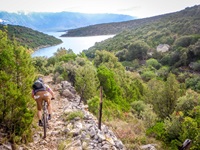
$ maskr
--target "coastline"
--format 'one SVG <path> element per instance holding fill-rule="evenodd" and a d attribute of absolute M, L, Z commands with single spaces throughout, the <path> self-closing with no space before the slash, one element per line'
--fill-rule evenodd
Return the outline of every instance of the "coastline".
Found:
<path fill-rule="evenodd" d="M 92 34 L 88 35 L 90 34 L 86 35 L 73 35 L 63 34 L 59 37 L 65 38 L 63 37 L 86 37 L 99 36 L 114 36 L 117 34 L 103 34 L 99 35 L 101 34 L 91 35 Z"/>
<path fill-rule="evenodd" d="M 61 43 L 52 45 L 43 45 L 36 48 L 32 50 L 34 51 L 34 52 L 40 49 L 44 48 L 53 47 L 51 46 L 56 46 L 63 43 L 63 40 Z"/>

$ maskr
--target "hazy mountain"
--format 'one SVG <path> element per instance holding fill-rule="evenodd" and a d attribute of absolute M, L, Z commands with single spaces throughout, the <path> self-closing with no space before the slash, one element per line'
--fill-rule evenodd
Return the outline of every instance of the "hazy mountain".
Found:
<path fill-rule="evenodd" d="M 38 12 L 26 13 L 22 12 L 18 13 L 0 12 L 0 23 L 6 24 L 19 25 L 31 28 L 37 30 L 41 31 L 58 30 L 64 30 L 68 29 L 77 28 L 85 26 L 103 23 L 118 22 L 130 20 L 136 19 L 134 17 L 126 15 L 112 14 L 89 14 L 70 12 L 60 12 L 54 13 L 50 12 L 48 13 L 42 12 Z"/>

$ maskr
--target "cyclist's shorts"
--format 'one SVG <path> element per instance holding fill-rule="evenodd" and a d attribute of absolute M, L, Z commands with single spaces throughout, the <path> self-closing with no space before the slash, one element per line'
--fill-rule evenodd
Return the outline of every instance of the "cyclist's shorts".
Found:
<path fill-rule="evenodd" d="M 36 99 L 37 105 L 37 109 L 40 110 L 42 109 L 42 103 L 44 99 L 48 104 L 48 107 L 50 105 L 51 101 L 51 96 L 49 92 L 45 91 L 38 91 L 34 96 L 35 101 Z"/>

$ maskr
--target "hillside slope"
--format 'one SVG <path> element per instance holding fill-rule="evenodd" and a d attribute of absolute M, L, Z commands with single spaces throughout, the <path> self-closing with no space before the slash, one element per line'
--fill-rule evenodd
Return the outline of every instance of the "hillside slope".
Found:
<path fill-rule="evenodd" d="M 85 36 L 102 35 L 117 34 L 122 32 L 123 31 L 132 29 L 130 30 L 133 30 L 139 28 L 143 26 L 151 25 L 152 23 L 167 22 L 165 21 L 170 22 L 170 21 L 174 22 L 174 21 L 183 19 L 182 22 L 187 21 L 188 23 L 191 19 L 191 21 L 195 21 L 196 18 L 198 21 L 200 14 L 199 16 L 200 10 L 200 5 L 192 7 L 189 8 L 189 7 L 181 11 L 167 14 L 157 16 L 141 19 L 137 19 L 129 21 L 122 22 L 116 23 L 109 23 L 94 25 L 89 26 L 76 29 L 68 30 L 66 34 L 63 35 L 63 37 L 68 36 Z M 199 26 L 196 24 L 192 26 L 195 28 L 193 29 L 197 28 L 199 31 Z M 192 25 L 193 22 L 191 22 Z"/>
<path fill-rule="evenodd" d="M 28 47 L 26 48 L 30 48 L 34 50 L 35 50 L 41 47 L 45 47 L 55 45 L 62 43 L 62 41 L 61 40 L 38 31 L 28 28 L 20 26 L 11 25 L 7 25 L 7 27 L 6 29 L 8 33 L 8 37 L 12 40 L 13 40 L 13 38 L 23 46 Z M 4 30 L 5 26 L 0 24 L 0 30 Z"/>
<path fill-rule="evenodd" d="M 165 54 L 159 55 L 155 53 L 157 46 L 161 44 L 165 44 L 169 45 L 170 49 L 169 53 L 174 60 L 168 60 L 174 62 L 178 62 L 179 58 L 183 58 L 183 53 L 187 53 L 187 58 L 186 65 L 190 62 L 198 59 L 198 48 L 199 44 L 198 40 L 200 36 L 200 6 L 196 6 L 191 8 L 186 8 L 185 10 L 175 13 L 169 15 L 165 15 L 158 20 L 147 25 L 144 25 L 140 27 L 129 30 L 124 31 L 114 37 L 101 42 L 97 43 L 92 47 L 84 51 L 88 57 L 93 57 L 96 50 L 105 50 L 115 52 L 118 57 L 120 61 L 125 61 L 123 60 L 131 61 L 137 58 L 137 56 L 131 56 L 135 53 L 131 53 L 136 49 L 141 49 L 145 48 L 145 52 L 142 54 L 143 56 L 137 59 L 142 59 L 150 57 L 159 58 L 157 59 L 161 60 Z M 136 46 L 138 43 L 140 46 L 136 48 Z M 169 58 L 164 58 L 167 59 Z M 174 63 L 169 63 L 172 64 Z"/>

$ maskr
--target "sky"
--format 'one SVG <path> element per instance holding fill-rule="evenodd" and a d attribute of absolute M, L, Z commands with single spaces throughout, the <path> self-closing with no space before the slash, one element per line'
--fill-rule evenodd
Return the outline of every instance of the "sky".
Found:
<path fill-rule="evenodd" d="M 17 12 L 21 11 L 28 12 L 59 12 L 66 11 L 70 12 L 93 13 L 105 13 L 124 14 L 133 16 L 139 18 L 143 18 L 164 14 L 179 11 L 184 9 L 187 7 L 191 7 L 195 5 L 200 5 L 200 0 L 0 0 L 0 11 Z"/>

